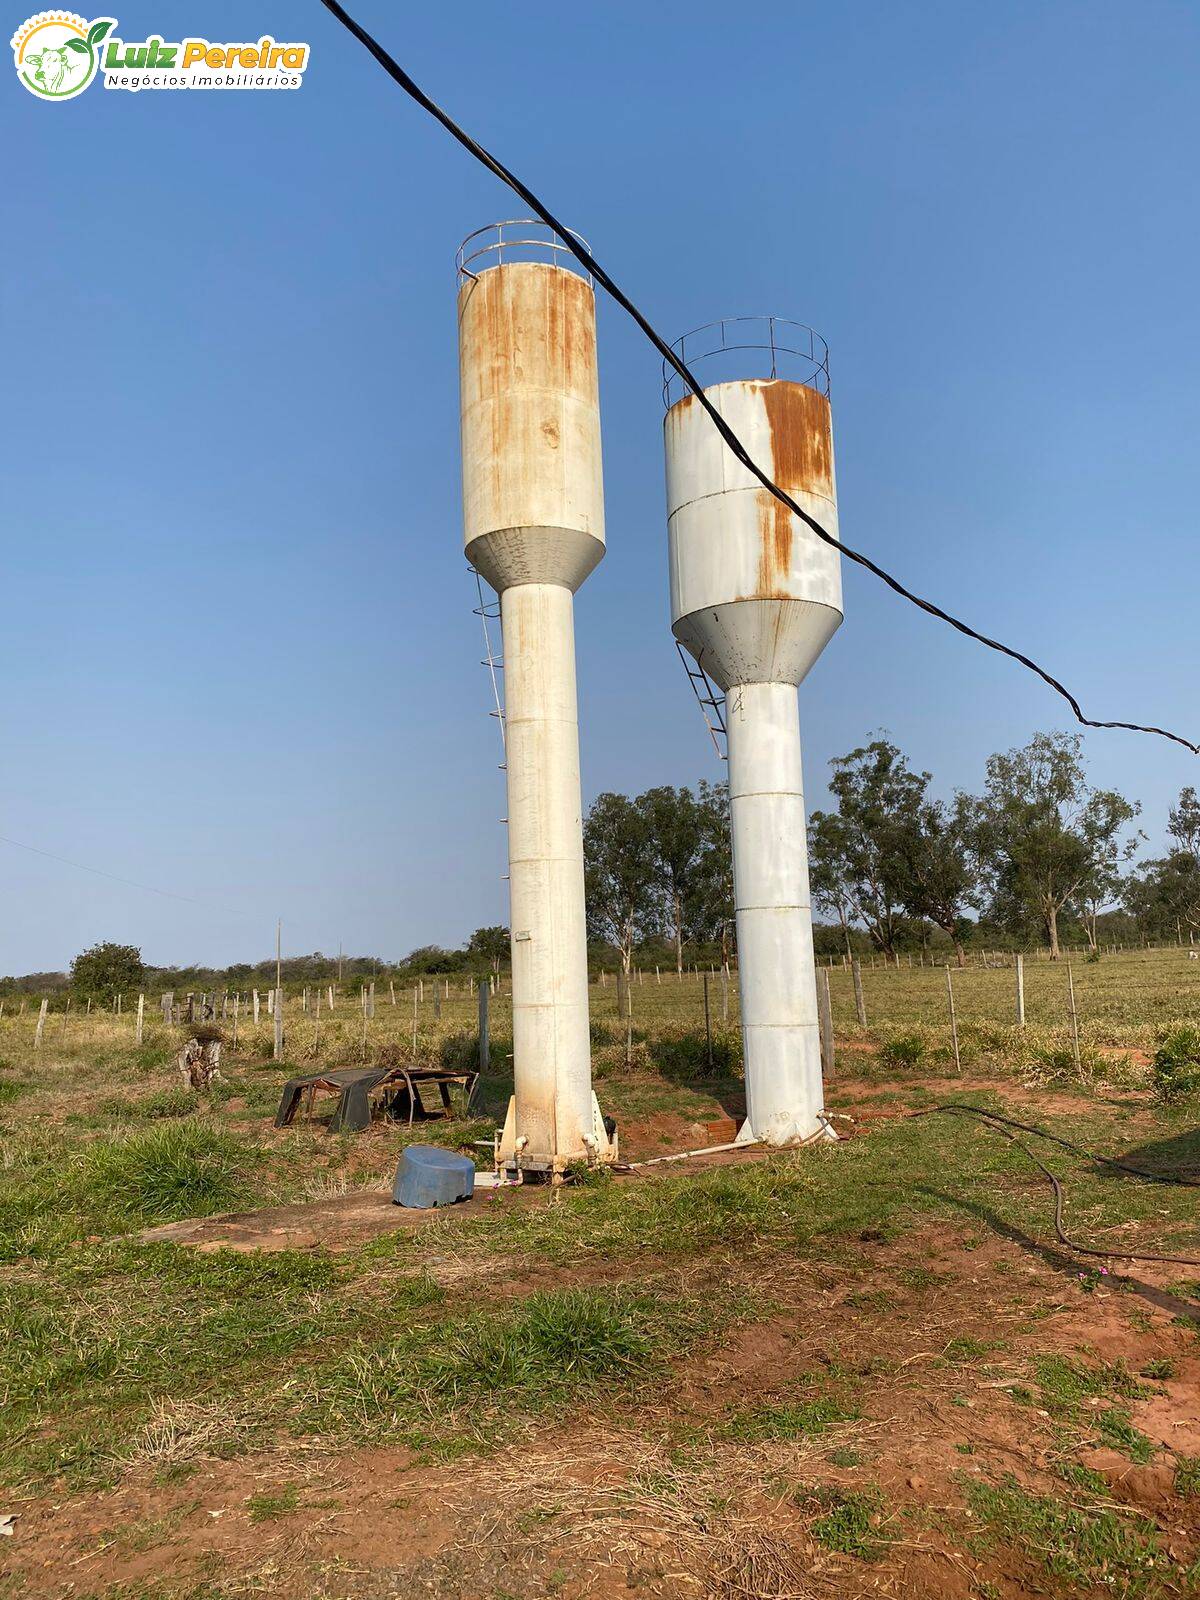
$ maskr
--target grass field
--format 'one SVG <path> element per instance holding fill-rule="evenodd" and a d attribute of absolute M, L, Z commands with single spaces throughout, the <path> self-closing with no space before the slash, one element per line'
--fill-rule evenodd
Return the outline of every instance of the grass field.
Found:
<path fill-rule="evenodd" d="M 1165 1028 L 1200 1018 L 1200 968 L 1181 951 L 1128 955 L 1074 967 L 1081 1048 L 1076 1066 L 1061 967 L 1027 966 L 1025 1030 L 1012 1024 L 1012 970 L 954 973 L 962 1073 L 953 1072 L 943 969 L 866 970 L 867 1030 L 857 1026 L 849 971 L 831 972 L 839 1064 L 827 1097 L 847 1137 L 836 1146 L 600 1177 L 563 1191 L 515 1189 L 433 1217 L 396 1213 L 383 1194 L 406 1139 L 442 1140 L 480 1154 L 511 1089 L 507 998 L 492 1000 L 492 1064 L 470 1119 L 331 1137 L 322 1119 L 277 1132 L 270 1122 L 288 1072 L 412 1048 L 412 995 L 380 996 L 365 1035 L 356 993 L 320 1024 L 288 1000 L 286 1062 L 271 1062 L 269 1022 L 245 1026 L 211 1097 L 182 1090 L 172 1061 L 180 1038 L 150 1011 L 139 1050 L 132 1017 L 51 1015 L 35 1050 L 35 1009 L 0 1019 L 1 1514 L 17 1518 L 0 1546 L 0 1596 L 202 1600 L 264 1593 L 289 1597 L 625 1595 L 1175 1596 L 1200 1584 L 1200 1268 L 1130 1263 L 1123 1251 L 1200 1255 L 1195 1190 L 1107 1176 L 1048 1146 L 1047 1160 L 1068 1182 L 1068 1229 L 1113 1254 L 1080 1258 L 1052 1242 L 1046 1186 L 1016 1148 L 964 1119 L 905 1117 L 948 1097 L 1004 1109 L 1100 1149 L 1200 1174 L 1200 1104 L 1155 1100 L 1146 1064 Z M 742 1109 L 735 990 L 723 1023 L 720 982 L 710 983 L 712 1069 L 699 980 L 647 975 L 634 988 L 631 1063 L 612 985 L 592 989 L 596 1087 L 631 1159 L 712 1143 L 708 1128 Z M 417 1014 L 417 1055 L 467 1062 L 475 1053 L 476 1000 L 453 984 L 435 1019 L 431 983 Z"/>

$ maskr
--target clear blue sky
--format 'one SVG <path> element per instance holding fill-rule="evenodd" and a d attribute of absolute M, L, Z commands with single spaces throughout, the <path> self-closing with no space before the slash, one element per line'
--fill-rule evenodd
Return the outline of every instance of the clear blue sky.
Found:
<path fill-rule="evenodd" d="M 500 758 L 461 543 L 453 254 L 463 234 L 520 206 L 426 119 L 316 3 L 117 4 L 121 37 L 306 38 L 313 64 L 297 93 L 87 93 L 64 105 L 37 103 L 9 73 L 0 100 L 7 177 L 4 316 L 3 754 L 0 833 L 202 903 L 166 900 L 0 845 L 0 973 L 59 966 L 98 938 L 135 942 L 154 963 L 260 958 L 282 916 L 285 948 L 401 954 L 420 942 L 460 943 L 476 924 L 506 920 Z M 1195 651 L 1200 415 L 1196 156 L 1200 126 L 1200 12 L 1192 3 L 820 4 L 395 5 L 355 0 L 360 14 L 431 91 L 573 223 L 668 336 L 721 315 L 772 310 L 813 324 L 831 344 L 842 532 L 918 588 L 1039 658 L 1073 686 L 1091 713 L 1200 730 Z M 615 306 L 600 307 L 609 554 L 577 601 L 585 796 L 719 774 L 668 633 L 658 362 Z M 943 789 L 978 786 L 987 754 L 1069 721 L 1065 707 L 1027 675 L 918 614 L 848 567 L 845 624 L 801 692 L 810 805 L 822 804 L 827 760 L 884 727 Z M 1095 732 L 1085 741 L 1093 777 L 1139 798 L 1156 848 L 1171 799 L 1200 773 L 1186 752 L 1143 736 Z"/>

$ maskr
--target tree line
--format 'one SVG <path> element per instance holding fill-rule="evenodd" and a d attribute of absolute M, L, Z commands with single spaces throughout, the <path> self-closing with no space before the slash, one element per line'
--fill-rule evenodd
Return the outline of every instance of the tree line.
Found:
<path fill-rule="evenodd" d="M 932 774 L 915 769 L 893 740 L 882 735 L 831 762 L 832 808 L 811 814 L 808 839 L 813 910 L 829 922 L 815 929 L 818 950 L 832 955 L 835 939 L 850 955 L 869 947 L 887 959 L 940 942 L 963 964 L 969 945 L 1025 947 L 1044 943 L 1055 960 L 1066 942 L 1097 952 L 1102 933 L 1128 941 L 1185 937 L 1200 928 L 1200 799 L 1186 787 L 1168 818 L 1169 854 L 1133 868 L 1130 863 L 1145 835 L 1134 827 L 1141 805 L 1089 782 L 1079 735 L 1039 733 L 1027 745 L 989 757 L 981 794 L 957 791 L 948 801 L 931 794 Z M 636 797 L 601 794 L 584 820 L 589 934 L 615 948 L 627 972 L 637 951 L 669 934 L 680 971 L 685 943 L 728 951 L 734 936 L 727 797 L 723 788 L 701 784 L 696 795 L 685 789 L 654 789 Z"/>
<path fill-rule="evenodd" d="M 1082 934 L 1089 948 L 1096 951 L 1101 915 L 1122 903 L 1129 886 L 1123 870 L 1145 835 L 1130 828 L 1141 807 L 1115 792 L 1088 783 L 1079 735 L 1038 733 L 1026 746 L 988 757 L 982 794 L 957 791 L 949 802 L 930 796 L 931 774 L 914 770 L 898 747 L 884 736 L 833 760 L 829 786 L 837 808 L 813 813 L 809 825 L 810 869 L 814 905 L 832 917 L 845 937 L 855 925 L 865 930 L 874 949 L 891 958 L 915 931 L 940 930 L 962 965 L 967 940 L 983 928 L 1022 943 L 1045 942 L 1052 960 L 1059 957 L 1065 928 Z"/>
<path fill-rule="evenodd" d="M 1134 827 L 1141 805 L 1088 782 L 1079 735 L 1039 732 L 1027 745 L 988 758 L 981 794 L 956 791 L 948 801 L 931 795 L 932 774 L 916 770 L 886 734 L 831 761 L 832 808 L 811 814 L 808 832 L 811 886 L 818 953 L 875 951 L 887 958 L 940 943 L 963 962 L 968 948 L 1046 944 L 1055 960 L 1065 943 L 1097 950 L 1102 935 L 1122 943 L 1189 939 L 1200 930 L 1200 797 L 1186 786 L 1168 816 L 1166 854 L 1133 866 L 1132 859 L 1146 836 Z M 735 942 L 728 800 L 725 786 L 701 781 L 696 788 L 660 786 L 635 796 L 602 792 L 583 819 L 590 963 L 594 967 L 663 961 L 683 971 L 686 958 L 729 961 Z M 69 989 L 101 999 L 142 989 L 210 990 L 274 985 L 274 959 L 225 967 L 151 968 L 132 946 L 103 945 L 81 954 L 70 972 L 0 979 L 0 991 Z M 349 983 L 500 971 L 509 964 L 508 928 L 497 925 L 476 929 L 459 949 L 422 945 L 397 962 L 316 952 L 282 962 L 284 984 Z"/>

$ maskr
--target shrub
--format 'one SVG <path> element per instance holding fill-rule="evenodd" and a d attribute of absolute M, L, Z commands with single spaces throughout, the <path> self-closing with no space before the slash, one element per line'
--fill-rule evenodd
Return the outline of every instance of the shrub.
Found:
<path fill-rule="evenodd" d="M 1160 1099 L 1169 1103 L 1200 1090 L 1200 1029 L 1185 1025 L 1162 1037 L 1151 1066 L 1152 1083 Z"/>
<path fill-rule="evenodd" d="M 1041 1086 L 1060 1085 L 1089 1085 L 1120 1074 L 1115 1063 L 1109 1063 L 1091 1046 L 1080 1044 L 1077 1067 L 1074 1046 L 1069 1043 L 1055 1043 L 1047 1046 L 1034 1046 L 1030 1048 L 1027 1067 L 1023 1075 L 1027 1082 Z"/>
<path fill-rule="evenodd" d="M 703 1081 L 715 1078 L 725 1079 L 741 1075 L 741 1030 L 714 1028 L 712 1042 L 712 1068 L 708 1064 L 708 1047 L 703 1029 L 677 1033 L 664 1033 L 646 1042 L 649 1059 L 653 1067 L 662 1077 L 672 1082 Z"/>
<path fill-rule="evenodd" d="M 899 1034 L 882 1045 L 879 1052 L 880 1061 L 897 1070 L 914 1070 L 925 1062 L 929 1054 L 929 1044 L 925 1037 L 918 1033 Z"/>

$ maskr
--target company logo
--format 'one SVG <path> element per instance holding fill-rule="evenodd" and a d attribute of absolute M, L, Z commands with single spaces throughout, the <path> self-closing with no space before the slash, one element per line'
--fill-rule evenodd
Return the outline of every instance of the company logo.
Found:
<path fill-rule="evenodd" d="M 281 43 L 266 35 L 253 42 L 216 42 L 194 37 L 171 43 L 154 34 L 144 41 L 127 42 L 115 35 L 116 19 L 104 16 L 89 23 L 74 13 L 53 10 L 29 18 L 11 40 L 17 73 L 25 87 L 40 98 L 60 101 L 78 96 L 101 72 L 105 89 L 137 91 L 143 89 L 284 89 L 300 87 L 311 49 L 305 42 Z"/>
<path fill-rule="evenodd" d="M 17 30 L 11 41 L 17 73 L 25 87 L 39 98 L 63 101 L 77 96 L 91 84 L 99 69 L 101 43 L 115 25 L 115 18 L 97 18 L 90 24 L 77 14 L 51 10 L 31 17 Z"/>

